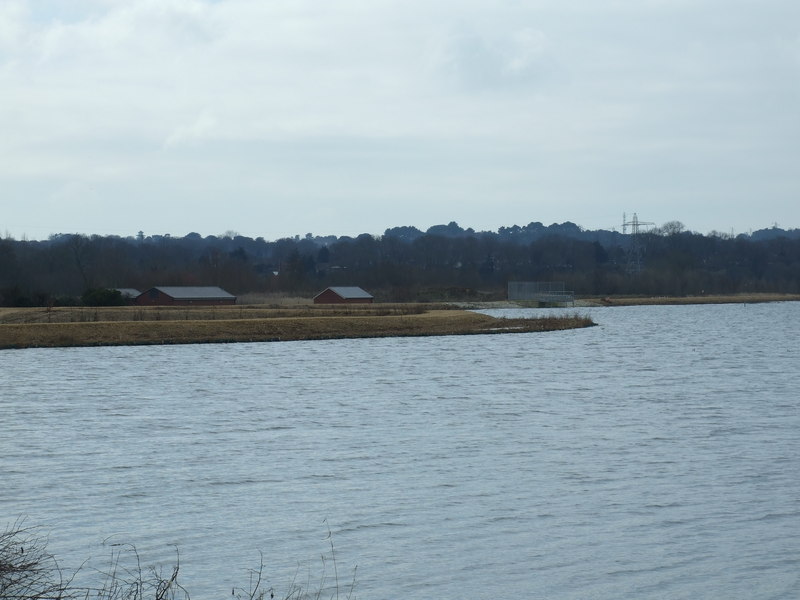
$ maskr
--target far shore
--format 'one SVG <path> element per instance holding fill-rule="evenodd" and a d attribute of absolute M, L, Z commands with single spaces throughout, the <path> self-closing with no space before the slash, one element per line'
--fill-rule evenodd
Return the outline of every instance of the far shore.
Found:
<path fill-rule="evenodd" d="M 742 294 L 712 295 L 662 296 L 607 296 L 575 297 L 574 308 L 597 307 L 667 305 L 718 304 L 743 303 L 759 303 L 800 301 L 800 294 L 747 293 Z M 472 302 L 458 302 L 459 307 L 471 309 L 512 308 L 532 308 L 539 307 L 537 303 L 517 301 Z"/>
<path fill-rule="evenodd" d="M 758 303 L 800 301 L 800 294 L 742 293 L 744 294 L 716 295 L 661 296 L 646 297 L 640 296 L 617 296 L 599 297 L 576 300 L 576 306 L 624 306 L 647 305 L 680 305 L 703 304 Z"/>

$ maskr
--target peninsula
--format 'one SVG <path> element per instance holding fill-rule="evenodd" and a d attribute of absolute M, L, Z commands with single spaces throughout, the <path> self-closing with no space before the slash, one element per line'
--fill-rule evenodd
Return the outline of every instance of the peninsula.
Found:
<path fill-rule="evenodd" d="M 0 349 L 46 347 L 284 341 L 355 338 L 463 335 L 538 332 L 594 326 L 590 318 L 576 314 L 567 316 L 531 318 L 498 318 L 475 312 L 441 305 L 388 304 L 341 307 L 325 306 L 305 306 L 289 308 L 269 308 L 260 306 L 180 307 L 69 307 L 0 309 Z"/>

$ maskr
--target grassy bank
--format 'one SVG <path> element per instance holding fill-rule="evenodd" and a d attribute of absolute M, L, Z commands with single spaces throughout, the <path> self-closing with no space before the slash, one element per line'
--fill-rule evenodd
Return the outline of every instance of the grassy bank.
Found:
<path fill-rule="evenodd" d="M 543 331 L 585 327 L 595 324 L 589 318 L 576 315 L 533 319 L 499 319 L 455 308 L 451 305 L 433 304 L 314 305 L 306 303 L 288 303 L 284 305 L 245 305 L 210 307 L 70 307 L 0 308 L 0 349 L 36 347 L 244 342 L 410 336 L 457 335 Z M 579 299 L 576 306 L 677 305 L 800 301 L 800 295 L 774 294 L 738 294 L 671 297 L 649 297 L 615 296 Z M 520 306 L 516 303 L 474 303 L 470 308 Z"/>
<path fill-rule="evenodd" d="M 46 307 L 24 308 L 0 308 L 0 324 L 62 323 L 168 321 L 229 320 L 249 320 L 286 317 L 402 316 L 447 309 L 448 305 L 434 304 L 383 304 L 361 305 L 317 305 L 298 303 L 279 306 L 252 305 L 218 306 L 143 306 L 99 307 Z"/>
<path fill-rule="evenodd" d="M 462 335 L 563 330 L 595 325 L 590 319 L 579 315 L 530 319 L 501 319 L 463 310 L 433 310 L 415 305 L 373 305 L 361 307 L 303 307 L 295 309 L 274 309 L 239 307 L 196 308 L 176 307 L 128 307 L 97 309 L 83 308 L 47 309 L 7 309 L 0 311 L 0 349 L 38 347 L 248 342 L 381 337 Z"/>

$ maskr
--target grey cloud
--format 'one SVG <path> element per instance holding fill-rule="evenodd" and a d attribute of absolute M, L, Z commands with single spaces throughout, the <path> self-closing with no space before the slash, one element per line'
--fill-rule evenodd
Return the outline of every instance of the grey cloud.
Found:
<path fill-rule="evenodd" d="M 501 89 L 510 87 L 532 85 L 542 82 L 549 74 L 553 68 L 552 57 L 549 53 L 547 38 L 544 33 L 533 28 L 521 28 L 506 31 L 499 35 L 487 36 L 469 30 L 456 32 L 448 39 L 443 52 L 441 69 L 447 78 L 455 84 L 471 90 Z"/>
<path fill-rule="evenodd" d="M 211 207 L 219 194 L 235 197 L 253 213 L 273 202 L 266 211 L 275 216 L 281 197 L 308 208 L 281 216 L 281 226 L 302 231 L 320 227 L 304 221 L 336 200 L 348 224 L 382 212 L 367 208 L 390 204 L 394 221 L 357 227 L 364 230 L 425 221 L 425 211 L 478 228 L 521 222 L 572 220 L 588 227 L 609 224 L 580 219 L 637 210 L 650 221 L 677 219 L 698 230 L 758 227 L 754 196 L 767 219 L 798 227 L 800 103 L 800 5 L 797 1 L 648 0 L 617 2 L 538 0 L 499 3 L 480 0 L 430 2 L 274 0 L 268 2 L 179 0 L 76 0 L 66 12 L 60 0 L 32 3 L 10 0 L 0 4 L 0 186 L 49 204 L 55 221 L 64 191 L 76 190 L 72 208 L 80 213 L 80 190 L 95 189 L 105 197 L 126 198 L 154 216 L 167 196 L 178 206 L 192 201 L 194 215 L 220 229 Z M 0 230 L 25 227 L 39 217 L 21 201 L 1 215 Z M 727 201 L 732 210 L 650 215 L 667 207 L 718 206 Z M 320 155 L 325 140 L 338 142 Z M 335 211 L 325 218 L 337 230 Z M 246 229 L 233 221 L 224 227 Z"/>

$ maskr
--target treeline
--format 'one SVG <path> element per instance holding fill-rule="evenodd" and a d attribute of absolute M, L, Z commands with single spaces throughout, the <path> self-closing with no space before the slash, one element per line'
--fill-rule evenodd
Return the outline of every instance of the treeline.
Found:
<path fill-rule="evenodd" d="M 363 234 L 356 237 L 316 236 L 310 234 L 270 241 L 231 234 L 203 237 L 195 232 L 182 237 L 140 234 L 132 237 L 62 234 L 38 241 L 0 239 L 0 306 L 38 306 L 82 303 L 82 299 L 104 297 L 97 290 L 128 287 L 143 290 L 156 285 L 217 285 L 239 296 L 249 293 L 285 293 L 310 296 L 330 285 L 359 285 L 383 301 L 422 301 L 504 297 L 508 281 L 562 281 L 578 295 L 644 294 L 649 295 L 687 295 L 753 292 L 800 293 L 800 229 L 784 230 L 776 227 L 736 236 L 715 232 L 705 235 L 686 231 L 682 223 L 675 221 L 636 235 L 604 230 L 585 230 L 573 223 L 503 227 L 495 232 L 464 229 L 454 222 L 421 231 L 414 227 L 394 227 L 377 236 Z"/>

